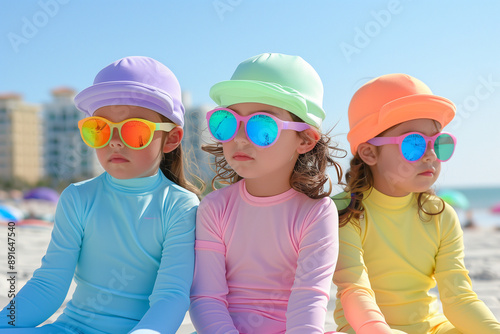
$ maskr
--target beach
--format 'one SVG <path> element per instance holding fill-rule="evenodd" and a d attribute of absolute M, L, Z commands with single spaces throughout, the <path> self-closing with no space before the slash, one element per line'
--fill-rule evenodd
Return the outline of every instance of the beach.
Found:
<path fill-rule="evenodd" d="M 500 231 L 490 226 L 464 230 L 465 262 L 471 278 L 474 290 L 496 316 L 500 320 Z M 15 259 L 14 270 L 17 274 L 15 279 L 16 291 L 19 291 L 32 275 L 34 270 L 39 267 L 50 239 L 51 225 L 43 226 L 29 225 L 31 226 L 15 226 Z M 8 225 L 1 223 L 0 231 L 0 307 L 7 305 L 9 301 L 8 297 L 10 285 L 8 272 L 13 271 L 8 268 L 8 247 L 7 243 Z M 333 313 L 336 289 L 332 287 L 325 327 L 325 330 L 335 330 L 336 326 L 333 319 Z M 183 323 L 177 332 L 183 334 L 191 333 L 195 330 L 187 313 Z M 70 299 L 75 286 L 73 283 L 63 304 L 55 314 L 46 321 L 46 323 L 53 322 L 60 314 L 65 306 L 66 302 Z"/>

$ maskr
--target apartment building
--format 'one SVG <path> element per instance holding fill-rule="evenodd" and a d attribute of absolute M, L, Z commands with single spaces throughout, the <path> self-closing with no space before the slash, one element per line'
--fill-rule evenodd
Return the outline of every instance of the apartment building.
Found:
<path fill-rule="evenodd" d="M 72 180 L 70 181 L 85 179 L 98 175 L 102 170 L 98 162 L 95 154 L 95 150 L 88 147 L 81 138 L 77 123 L 85 115 L 74 106 L 73 99 L 76 93 L 73 89 L 65 87 L 60 87 L 52 90 L 52 101 L 43 105 L 43 112 L 44 146 L 43 155 L 45 175 L 55 182 L 59 181 Z"/>
<path fill-rule="evenodd" d="M 0 179 L 6 180 L 10 180 L 14 178 L 33 184 L 39 181 L 43 175 L 43 166 L 42 149 L 43 143 L 40 119 L 40 106 L 31 104 L 25 103 L 21 95 L 13 93 L 0 94 Z"/>

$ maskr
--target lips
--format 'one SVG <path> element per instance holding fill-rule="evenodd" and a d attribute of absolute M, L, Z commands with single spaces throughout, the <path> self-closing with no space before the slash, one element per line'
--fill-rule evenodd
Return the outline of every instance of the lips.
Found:
<path fill-rule="evenodd" d="M 242 152 L 237 152 L 233 155 L 233 159 L 237 161 L 244 161 L 253 160 L 253 158 L 246 154 Z"/>
<path fill-rule="evenodd" d="M 114 163 L 123 163 L 128 162 L 128 159 L 127 159 L 121 155 L 117 154 L 110 155 L 109 162 Z"/>
<path fill-rule="evenodd" d="M 426 176 L 433 176 L 435 172 L 435 170 L 431 169 L 429 169 L 424 171 L 420 173 L 419 174 L 419 175 Z"/>

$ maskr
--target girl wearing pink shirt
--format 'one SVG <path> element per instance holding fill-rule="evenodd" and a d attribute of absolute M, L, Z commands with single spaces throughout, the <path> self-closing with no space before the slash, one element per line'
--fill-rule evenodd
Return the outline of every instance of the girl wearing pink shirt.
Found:
<path fill-rule="evenodd" d="M 344 152 L 331 145 L 330 138 L 319 131 L 325 113 L 322 108 L 323 90 L 322 82 L 315 70 L 300 57 L 269 53 L 256 56 L 241 63 L 230 80 L 217 83 L 210 89 L 210 96 L 219 106 L 207 114 L 208 129 L 218 143 L 205 146 L 204 150 L 215 156 L 216 175 L 212 184 L 218 179 L 229 185 L 206 196 L 199 207 L 197 216 L 195 273 L 191 294 L 190 316 L 198 333 L 323 333 L 331 282 L 338 253 L 338 219 L 336 207 L 329 197 L 327 167 L 334 166 L 340 183 L 342 172 L 340 167 L 333 159 L 335 153 Z"/>

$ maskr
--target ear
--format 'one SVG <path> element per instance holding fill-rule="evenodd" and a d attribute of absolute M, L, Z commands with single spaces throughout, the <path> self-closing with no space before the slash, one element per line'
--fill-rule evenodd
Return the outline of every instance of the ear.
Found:
<path fill-rule="evenodd" d="M 372 166 L 376 164 L 378 159 L 378 153 L 375 146 L 371 144 L 365 142 L 358 145 L 357 152 L 360 157 L 367 165 Z"/>
<path fill-rule="evenodd" d="M 320 134 L 314 129 L 312 127 L 301 132 L 301 137 L 300 135 L 301 140 L 302 140 L 297 149 L 298 154 L 302 154 L 308 152 L 313 149 L 320 138 Z"/>
<path fill-rule="evenodd" d="M 163 147 L 163 151 L 164 153 L 168 153 L 176 149 L 180 144 L 183 137 L 183 130 L 181 127 L 177 126 L 168 133 L 167 136 L 166 140 Z"/>

